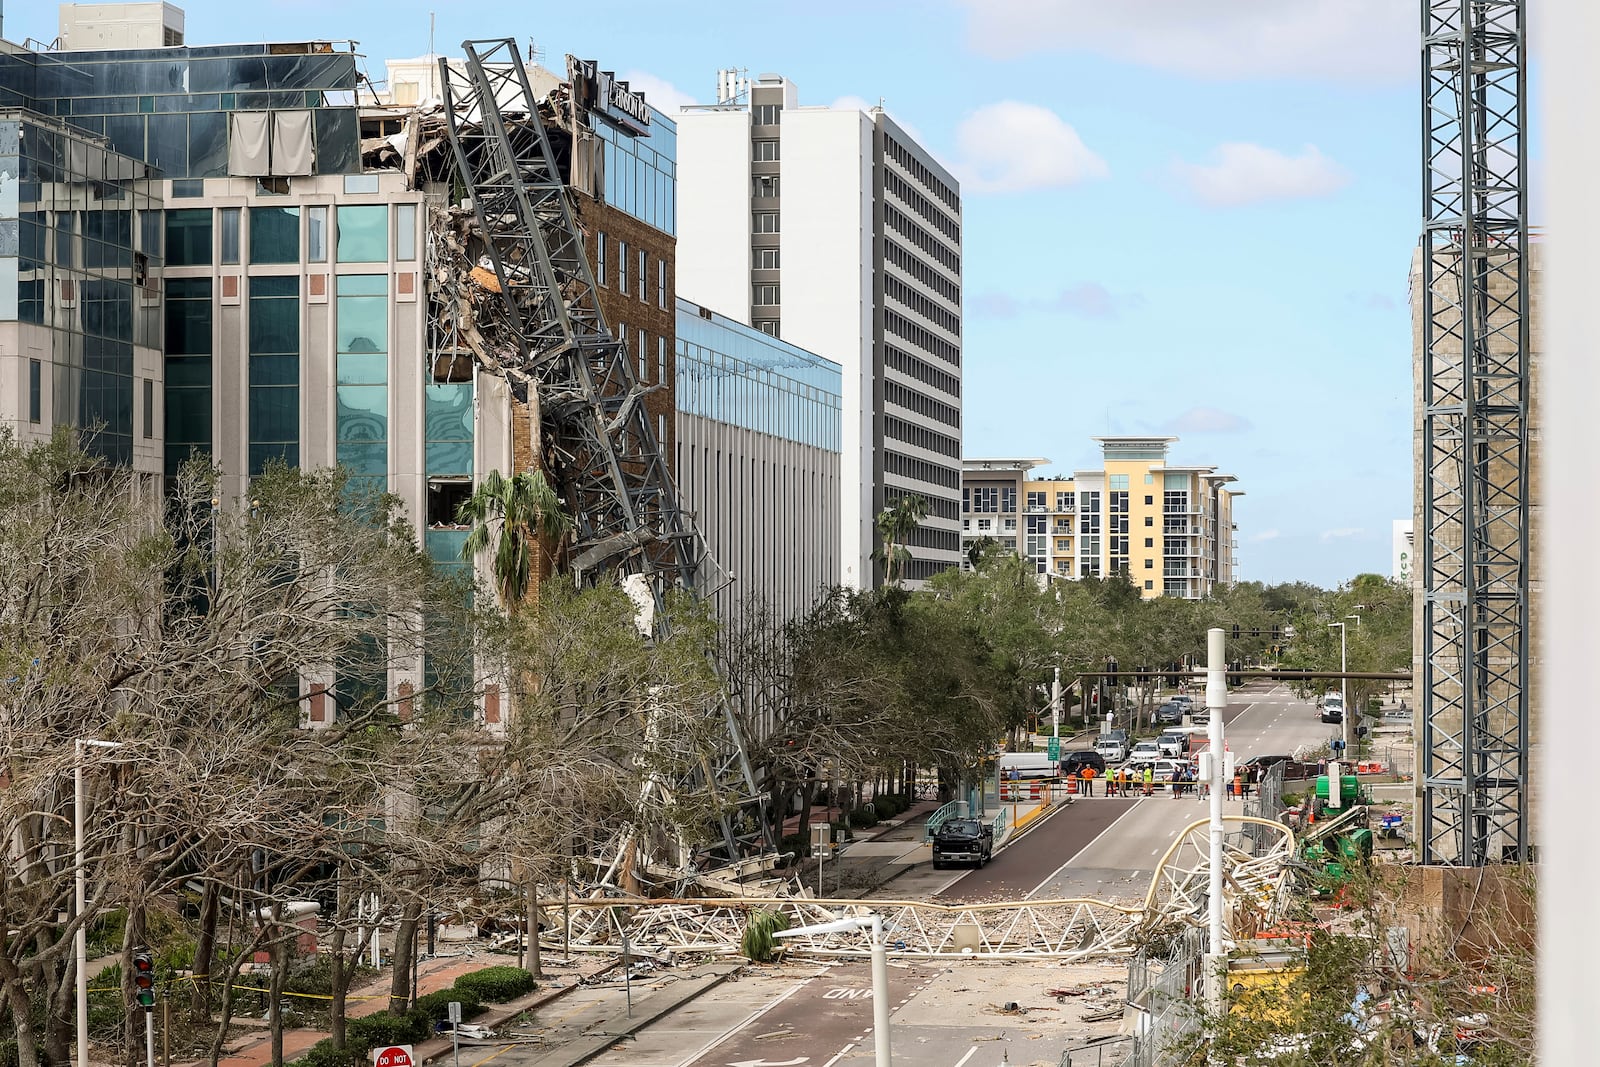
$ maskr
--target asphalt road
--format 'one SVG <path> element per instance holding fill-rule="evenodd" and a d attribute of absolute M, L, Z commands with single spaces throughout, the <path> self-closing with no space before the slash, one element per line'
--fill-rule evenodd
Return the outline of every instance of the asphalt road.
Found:
<path fill-rule="evenodd" d="M 1067 859 L 1034 895 L 1040 897 L 1074 896 L 1117 897 L 1143 896 L 1159 858 L 1187 825 L 1208 815 L 1208 801 L 1193 793 L 1174 799 L 1168 791 L 1158 789 L 1156 795 L 1132 803 L 1102 835 Z M 1287 686 L 1273 687 L 1235 696 L 1247 696 L 1249 700 L 1230 702 L 1223 716 L 1226 743 L 1240 760 L 1256 754 L 1291 754 L 1302 745 L 1323 743 L 1338 727 L 1320 723 L 1314 705 L 1294 699 Z M 1073 807 L 1080 809 L 1116 801 L 1083 800 Z M 1240 800 L 1227 800 L 1227 811 L 1242 811 Z"/>
<path fill-rule="evenodd" d="M 1131 800 L 1097 798 L 1092 800 L 1085 798 L 1050 816 L 1037 826 L 1026 831 L 1024 836 L 998 853 L 985 868 L 970 870 L 959 876 L 933 898 L 939 902 L 971 902 L 1020 899 L 1034 893 L 1060 866 L 1087 846 L 1138 802 Z"/>

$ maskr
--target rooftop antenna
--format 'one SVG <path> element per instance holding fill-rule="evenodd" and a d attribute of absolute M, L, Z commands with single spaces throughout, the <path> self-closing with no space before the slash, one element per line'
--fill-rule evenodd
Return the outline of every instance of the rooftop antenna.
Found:
<path fill-rule="evenodd" d="M 717 72 L 716 104 L 737 104 L 748 101 L 750 84 L 747 76 L 747 68 L 724 68 Z"/>
<path fill-rule="evenodd" d="M 528 43 L 527 62 L 543 67 L 545 56 L 545 52 L 537 43 L 535 39 L 530 37 Z"/>

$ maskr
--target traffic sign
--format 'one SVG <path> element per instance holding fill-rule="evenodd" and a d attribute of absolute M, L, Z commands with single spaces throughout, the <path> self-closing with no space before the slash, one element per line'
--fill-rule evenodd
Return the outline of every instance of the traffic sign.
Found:
<path fill-rule="evenodd" d="M 415 1067 L 414 1052 L 412 1044 L 380 1046 L 373 1049 L 371 1053 L 375 1067 Z"/>
<path fill-rule="evenodd" d="M 1060 760 L 1060 741 L 1059 737 L 1053 736 L 1048 739 L 1047 748 L 1047 755 L 1050 760 L 1055 761 Z"/>

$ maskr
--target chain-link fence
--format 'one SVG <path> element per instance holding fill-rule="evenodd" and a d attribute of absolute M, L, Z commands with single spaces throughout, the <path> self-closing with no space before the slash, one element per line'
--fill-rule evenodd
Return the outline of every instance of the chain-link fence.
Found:
<path fill-rule="evenodd" d="M 1165 945 L 1165 955 L 1142 948 L 1130 961 L 1127 1000 L 1137 1011 L 1137 1022 L 1131 1048 L 1120 1060 L 1106 1059 L 1107 1067 L 1151 1067 L 1168 1062 L 1167 1054 L 1201 1027 L 1199 1007 L 1207 933 L 1202 930 L 1187 930 Z"/>
<path fill-rule="evenodd" d="M 1277 822 L 1284 809 L 1282 798 L 1284 791 L 1284 764 L 1276 763 L 1271 766 L 1258 782 L 1250 787 L 1250 794 L 1244 798 L 1244 814 Z M 1267 827 L 1251 824 L 1245 828 L 1245 836 L 1251 843 L 1253 848 L 1259 848 L 1276 839 L 1277 835 Z"/>

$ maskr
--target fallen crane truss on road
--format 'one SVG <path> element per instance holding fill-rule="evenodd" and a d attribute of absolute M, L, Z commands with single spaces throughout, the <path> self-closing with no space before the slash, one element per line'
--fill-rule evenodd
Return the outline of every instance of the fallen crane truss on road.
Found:
<path fill-rule="evenodd" d="M 822 924 L 839 918 L 878 914 L 889 937 L 889 955 L 907 958 L 1039 959 L 1084 960 L 1128 955 L 1147 940 L 1183 928 L 1205 928 L 1209 877 L 1209 822 L 1200 819 L 1186 827 L 1159 862 L 1142 904 L 1121 904 L 1085 898 L 951 904 L 898 900 L 843 900 L 795 897 L 646 900 L 624 898 L 573 900 L 570 943 L 572 951 L 618 953 L 625 932 L 631 950 L 646 955 L 736 954 L 751 913 L 761 909 L 785 914 L 791 927 Z M 1223 818 L 1232 840 L 1225 848 L 1224 878 L 1236 938 L 1247 938 L 1284 917 L 1295 840 L 1292 830 L 1272 820 L 1230 815 Z M 785 939 L 787 953 L 823 957 L 862 957 L 870 950 L 865 933 L 847 932 Z M 1240 831 L 1249 826 L 1271 828 L 1262 845 L 1250 846 Z"/>

